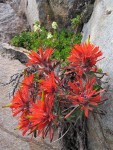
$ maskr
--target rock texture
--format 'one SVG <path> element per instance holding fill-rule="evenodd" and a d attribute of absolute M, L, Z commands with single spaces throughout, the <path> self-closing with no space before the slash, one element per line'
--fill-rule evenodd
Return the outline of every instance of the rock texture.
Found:
<path fill-rule="evenodd" d="M 87 12 L 87 6 L 88 8 L 91 3 L 93 4 L 94 0 L 49 0 L 49 3 L 52 10 L 53 11 L 55 20 L 62 26 L 62 24 L 67 27 L 70 25 L 71 21 L 71 19 L 75 18 L 77 16 L 75 15 L 79 15 L 85 11 L 90 15 L 91 15 L 91 12 Z M 88 15 L 87 17 L 85 13 L 84 20 L 88 17 Z"/>
<path fill-rule="evenodd" d="M 25 30 L 26 26 L 25 27 L 25 22 L 18 16 L 17 15 L 14 10 L 13 10 L 9 4 L 3 3 L 3 1 L 1 1 L 0 4 L 0 42 L 9 42 L 9 39 L 13 36 L 22 31 Z"/>
<path fill-rule="evenodd" d="M 33 27 L 33 25 L 36 21 L 40 21 L 41 24 L 47 24 L 47 16 L 50 16 L 48 17 L 53 18 L 53 13 L 49 5 L 48 0 L 24 0 L 25 1 L 21 0 L 15 0 L 17 1 L 12 0 L 10 1 L 9 2 L 14 9 L 21 15 L 27 16 L 26 17 L 28 22 L 31 28 Z"/>
<path fill-rule="evenodd" d="M 95 0 L 31 0 L 15 0 L 17 1 L 11 0 L 10 2 L 13 8 L 14 8 L 20 12 L 21 12 L 26 15 L 28 21 L 31 27 L 33 27 L 33 24 L 38 20 L 43 24 L 47 26 L 48 22 L 57 21 L 60 27 L 62 27 L 66 26 L 66 27 L 70 26 L 71 20 L 71 19 L 76 17 L 76 15 L 81 14 L 81 12 L 85 11 L 83 19 L 83 23 L 85 20 L 85 23 L 90 16 L 92 12 L 93 8 L 93 4 Z M 87 9 L 87 7 L 90 7 L 90 9 Z"/>
<path fill-rule="evenodd" d="M 91 18 L 88 23 L 84 26 L 83 33 L 83 41 L 85 41 L 90 34 L 91 38 L 91 42 L 99 46 L 100 46 L 100 48 L 103 52 L 103 54 L 105 57 L 102 61 L 98 63 L 99 67 L 103 69 L 104 72 L 107 72 L 108 75 L 109 76 L 104 79 L 105 82 L 107 79 L 108 83 L 107 86 L 108 92 L 107 97 L 110 99 L 104 103 L 101 107 L 101 108 L 106 114 L 102 116 L 98 115 L 91 114 L 91 115 L 88 121 L 88 126 L 89 130 L 88 135 L 88 142 L 89 150 L 113 150 L 113 93 L 112 95 L 113 91 L 113 0 L 96 0 L 93 13 Z"/>
<path fill-rule="evenodd" d="M 2 56 L 6 55 L 11 59 L 17 59 L 18 60 L 23 64 L 27 63 L 28 59 L 27 55 L 29 51 L 23 48 L 19 47 L 12 46 L 6 43 L 1 43 L 0 54 Z"/>

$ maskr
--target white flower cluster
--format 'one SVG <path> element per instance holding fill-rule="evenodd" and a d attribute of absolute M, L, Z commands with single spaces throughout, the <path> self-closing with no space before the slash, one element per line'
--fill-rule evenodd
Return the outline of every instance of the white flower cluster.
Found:
<path fill-rule="evenodd" d="M 49 39 L 53 37 L 54 36 L 50 33 L 52 32 L 48 32 L 47 39 Z"/>
<path fill-rule="evenodd" d="M 33 26 L 33 28 L 34 32 L 41 31 L 42 31 L 41 28 L 41 26 L 36 24 Z"/>
<path fill-rule="evenodd" d="M 57 22 L 54 21 L 52 24 L 52 28 L 56 30 L 58 26 Z"/>

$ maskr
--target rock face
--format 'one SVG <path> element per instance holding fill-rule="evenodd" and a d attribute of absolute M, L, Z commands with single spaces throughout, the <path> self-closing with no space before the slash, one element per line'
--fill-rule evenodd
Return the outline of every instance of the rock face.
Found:
<path fill-rule="evenodd" d="M 10 59 L 14 59 L 18 60 L 23 64 L 27 63 L 28 59 L 27 55 L 26 55 L 29 51 L 26 50 L 26 49 L 13 46 L 10 45 L 6 43 L 1 43 L 0 54 L 2 56 L 7 55 Z"/>
<path fill-rule="evenodd" d="M 43 24 L 47 24 L 47 16 L 50 16 L 48 17 L 53 18 L 53 13 L 49 5 L 48 0 L 31 0 L 33 1 L 29 0 L 18 0 L 14 1 L 12 0 L 12 2 L 10 2 L 13 8 L 15 8 L 19 13 L 23 13 L 25 15 L 30 26 L 32 28 L 34 23 L 37 21 L 40 21 L 42 25 Z"/>
<path fill-rule="evenodd" d="M 16 15 L 15 11 L 13 10 L 9 4 L 3 3 L 2 2 L 4 1 L 1 1 L 0 4 L 0 42 L 9 42 L 9 39 L 13 36 L 22 31 L 25 30 L 25 26 L 26 28 L 24 21 Z"/>
<path fill-rule="evenodd" d="M 97 115 L 91 114 L 91 115 L 88 121 L 88 126 L 89 130 L 88 135 L 88 142 L 89 150 L 113 150 L 113 93 L 112 95 L 113 91 L 113 0 L 96 0 L 93 13 L 91 18 L 88 23 L 84 26 L 83 33 L 83 41 L 85 41 L 90 34 L 91 38 L 91 42 L 99 46 L 100 46 L 100 48 L 103 52 L 103 54 L 105 57 L 102 61 L 98 63 L 99 67 L 103 69 L 104 72 L 107 72 L 108 76 L 108 77 L 104 79 L 104 81 L 108 80 L 107 88 L 108 90 L 107 97 L 110 99 L 104 103 L 101 107 L 101 108 L 106 114 L 102 116 L 95 114 Z"/>
<path fill-rule="evenodd" d="M 71 19 L 76 17 L 76 15 L 80 15 L 83 11 L 86 11 L 84 10 L 88 8 L 85 8 L 89 6 L 89 4 L 93 3 L 94 0 L 93 1 L 89 0 L 49 0 L 49 3 L 52 10 L 53 11 L 55 20 L 62 26 L 62 24 L 67 27 L 68 26 L 70 25 L 71 21 Z"/>
<path fill-rule="evenodd" d="M 38 19 L 41 23 L 42 24 L 46 25 L 49 23 L 47 22 L 57 21 L 60 27 L 66 26 L 66 27 L 70 25 L 71 19 L 76 17 L 76 15 L 81 14 L 81 12 L 85 10 L 86 8 L 86 12 L 84 16 L 84 20 L 87 20 L 87 16 L 89 18 L 92 12 L 93 7 L 89 7 L 91 8 L 89 12 L 87 12 L 87 7 L 91 4 L 93 4 L 95 0 L 31 0 L 15 0 L 17 1 L 12 0 L 12 6 L 16 8 L 16 10 L 17 10 L 24 13 L 26 16 L 29 23 L 32 28 L 33 26 L 33 25 Z"/>

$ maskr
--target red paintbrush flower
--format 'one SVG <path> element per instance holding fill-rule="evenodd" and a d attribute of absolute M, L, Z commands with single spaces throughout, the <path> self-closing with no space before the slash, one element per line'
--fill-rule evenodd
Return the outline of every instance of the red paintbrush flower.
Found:
<path fill-rule="evenodd" d="M 52 113 L 50 108 L 52 107 L 48 105 L 49 104 L 44 102 L 46 101 L 42 100 L 38 100 L 37 104 L 34 104 L 31 109 L 32 116 L 31 114 L 30 119 L 30 120 L 32 123 L 32 127 L 37 127 L 38 133 L 38 137 L 41 133 L 42 134 L 42 138 L 46 138 L 45 137 L 49 131 L 50 139 L 51 141 L 53 137 L 53 127 L 52 127 L 55 117 Z"/>
<path fill-rule="evenodd" d="M 32 103 L 32 98 L 30 98 L 28 92 L 27 88 L 22 88 L 22 91 L 21 89 L 17 91 L 11 102 L 12 103 L 8 106 L 11 108 L 12 108 L 13 116 L 15 116 L 19 113 L 21 112 L 24 113 L 29 111 L 30 106 Z"/>
<path fill-rule="evenodd" d="M 24 113 L 20 116 L 19 121 L 17 128 L 17 129 L 22 130 L 22 135 L 24 136 L 29 129 L 31 129 L 31 123 L 27 117 L 29 114 L 28 113 Z"/>
<path fill-rule="evenodd" d="M 29 111 L 30 106 L 32 102 L 32 97 L 31 93 L 34 89 L 33 86 L 34 82 L 33 84 L 34 75 L 33 74 L 26 76 L 25 77 L 22 82 L 20 89 L 17 91 L 12 100 L 10 105 L 9 105 L 11 109 L 12 107 L 13 116 L 15 116 L 19 113 L 21 112 L 24 113 Z"/>
<path fill-rule="evenodd" d="M 38 51 L 38 53 L 37 53 L 32 50 L 29 54 L 29 60 L 27 64 L 26 65 L 26 66 L 30 66 L 35 64 L 42 65 L 47 65 L 45 64 L 49 61 L 51 54 L 52 56 L 53 50 L 52 48 L 47 48 L 45 51 L 41 48 L 39 48 Z"/>
<path fill-rule="evenodd" d="M 30 88 L 34 82 L 33 83 L 34 75 L 35 74 L 32 74 L 25 76 L 22 82 L 22 87 L 25 86 L 25 87 L 29 87 Z"/>
<path fill-rule="evenodd" d="M 76 73 L 83 74 L 83 72 L 88 72 L 92 70 L 93 69 L 94 71 L 93 66 L 95 69 L 95 65 L 98 60 L 99 57 L 102 56 L 102 52 L 98 49 L 100 48 L 95 46 L 95 45 L 88 43 L 84 43 L 80 45 L 77 45 L 79 44 L 74 45 L 73 50 L 72 48 L 71 54 L 68 58 L 68 60 L 71 64 L 70 65 L 71 67 L 75 67 L 75 70 L 78 72 Z"/>
<path fill-rule="evenodd" d="M 21 84 L 21 88 L 20 86 L 22 92 L 24 88 L 24 92 L 26 89 L 27 94 L 28 92 L 29 97 L 32 97 L 35 91 L 34 88 L 34 82 L 35 84 L 34 79 L 34 74 L 30 74 L 30 75 L 25 76 Z"/>
<path fill-rule="evenodd" d="M 53 95 L 57 88 L 56 79 L 54 73 L 55 72 L 51 72 L 45 79 L 45 80 L 42 79 L 40 84 L 40 88 L 45 91 L 45 92 Z"/>
<path fill-rule="evenodd" d="M 99 105 L 98 104 L 101 100 L 101 98 L 100 93 L 104 91 L 105 90 L 98 91 L 93 89 L 93 85 L 95 84 L 96 80 L 95 78 L 89 79 L 88 80 L 85 84 L 83 83 L 82 79 L 78 78 L 78 82 L 77 83 L 73 82 L 75 83 L 69 82 L 68 84 L 70 87 L 70 95 L 67 95 L 67 98 L 72 101 L 73 104 L 76 105 L 80 106 L 80 109 L 83 110 L 84 110 L 85 116 L 88 117 L 88 111 L 94 109 L 91 107 L 95 106 Z"/>

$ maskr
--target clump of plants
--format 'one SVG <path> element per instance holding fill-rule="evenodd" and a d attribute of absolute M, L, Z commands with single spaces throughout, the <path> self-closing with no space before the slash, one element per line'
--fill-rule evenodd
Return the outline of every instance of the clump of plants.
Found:
<path fill-rule="evenodd" d="M 34 26 L 33 31 L 29 32 L 24 32 L 19 35 L 18 35 L 13 38 L 12 39 L 10 43 L 15 46 L 20 47 L 27 48 L 25 49 L 31 50 L 38 51 L 36 50 L 40 47 L 44 48 L 44 49 L 48 47 L 52 47 L 54 50 L 52 57 L 58 60 L 65 60 L 69 55 L 70 49 L 71 51 L 71 47 L 75 42 L 75 44 L 79 44 L 81 41 L 82 35 L 79 33 L 77 33 L 73 32 L 73 28 L 74 30 L 77 26 L 79 22 L 79 20 L 75 18 L 75 20 L 72 20 L 72 29 L 68 30 L 64 28 L 60 30 L 56 22 L 51 23 L 49 29 L 47 29 L 43 26 L 41 26 L 39 22 L 36 22 Z M 75 21 L 76 20 L 78 21 Z"/>
<path fill-rule="evenodd" d="M 102 78 L 106 75 L 102 70 L 97 67 L 96 63 L 102 59 L 102 53 L 98 47 L 90 43 L 90 39 L 83 43 L 80 43 L 81 39 L 81 34 L 77 34 L 73 32 L 66 30 L 59 30 L 56 22 L 53 22 L 49 32 L 45 28 L 40 26 L 38 21 L 34 26 L 34 31 L 21 33 L 20 35 L 13 38 L 11 43 L 16 46 L 20 46 L 29 49 L 28 56 L 28 61 L 25 68 L 21 74 L 16 74 L 10 83 L 15 81 L 15 87 L 13 93 L 13 98 L 10 104 L 3 107 L 11 107 L 13 117 L 18 116 L 18 122 L 17 129 L 22 130 L 22 135 L 29 134 L 33 135 L 35 137 L 39 136 L 44 139 L 48 134 L 51 142 L 52 142 L 55 130 L 59 128 L 61 129 L 60 140 L 74 127 L 76 132 L 75 136 L 76 144 L 76 149 L 79 149 L 79 145 L 83 142 L 82 144 L 83 146 L 86 139 L 85 122 L 88 118 L 91 111 L 99 113 L 97 108 L 106 100 L 101 96 L 105 91 L 102 86 Z M 74 30 L 78 25 L 80 18 L 72 20 Z M 65 125 L 69 127 L 65 129 Z"/>
<path fill-rule="evenodd" d="M 40 136 L 44 139 L 48 134 L 51 142 L 53 139 L 54 133 L 56 129 L 61 127 L 63 124 L 68 123 L 70 128 L 73 123 L 77 127 L 76 132 L 80 133 L 80 125 L 82 124 L 83 119 L 87 118 L 88 119 L 90 111 L 97 111 L 97 107 L 104 102 L 102 95 L 105 91 L 102 86 L 102 78 L 105 74 L 95 65 L 102 57 L 102 53 L 99 48 L 92 44 L 91 44 L 89 40 L 87 42 L 80 44 L 74 44 L 67 58 L 68 66 L 62 67 L 61 65 L 62 61 L 55 60 L 51 59 L 52 55 L 54 54 L 54 50 L 51 48 L 42 49 L 44 48 L 39 48 L 37 52 L 33 51 L 34 50 L 30 51 L 28 55 L 29 59 L 26 65 L 26 69 L 20 75 L 23 76 L 23 80 L 18 84 L 18 91 L 14 92 L 14 96 L 10 103 L 5 107 L 9 107 L 12 109 L 12 113 L 13 117 L 18 116 L 18 122 L 17 129 L 21 130 L 23 135 L 27 134 L 31 134 L 35 137 Z M 70 130 L 67 130 L 65 134 Z M 64 136 L 62 134 L 61 138 Z M 18 79 L 18 76 L 15 78 Z"/>

